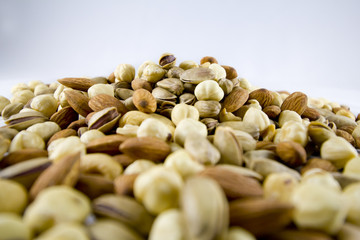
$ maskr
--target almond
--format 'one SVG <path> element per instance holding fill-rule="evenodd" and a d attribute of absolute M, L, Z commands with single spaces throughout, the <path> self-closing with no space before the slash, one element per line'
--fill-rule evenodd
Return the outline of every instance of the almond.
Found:
<path fill-rule="evenodd" d="M 80 171 L 80 151 L 78 153 L 67 155 L 61 159 L 57 162 L 53 164 L 43 172 L 40 175 L 32 186 L 29 193 L 31 199 L 35 199 L 38 194 L 44 189 L 51 186 L 58 185 L 63 185 L 74 186 L 78 179 Z"/>
<path fill-rule="evenodd" d="M 104 194 L 113 193 L 114 191 L 114 185 L 112 181 L 104 177 L 99 175 L 85 174 L 80 174 L 79 178 L 75 186 L 75 188 L 87 195 L 90 199 L 93 199 L 98 197 Z"/>
<path fill-rule="evenodd" d="M 23 149 L 12 152 L 11 152 L 3 158 L 0 162 L 0 167 L 3 168 L 12 165 L 28 160 L 36 158 L 45 157 L 49 156 L 48 155 L 48 153 L 46 150 L 40 149 L 29 148 L 27 149 Z"/>
<path fill-rule="evenodd" d="M 271 119 L 276 119 L 279 115 L 281 112 L 281 111 L 280 107 L 279 107 L 275 105 L 271 105 L 266 107 L 261 110 Z"/>
<path fill-rule="evenodd" d="M 113 135 L 109 135 L 102 137 L 98 138 L 92 141 L 87 144 L 87 153 L 106 153 L 112 155 L 119 154 L 120 152 L 119 148 L 120 144 L 124 142 L 128 137 L 118 134 L 111 134 Z"/>
<path fill-rule="evenodd" d="M 51 142 L 57 139 L 61 138 L 65 138 L 71 136 L 76 136 L 77 134 L 76 130 L 72 129 L 64 129 L 54 134 L 49 140 L 47 144 L 48 145 L 50 145 Z"/>
<path fill-rule="evenodd" d="M 81 119 L 77 120 L 68 125 L 67 129 L 72 129 L 77 131 L 79 128 L 83 127 L 87 127 L 86 119 Z"/>
<path fill-rule="evenodd" d="M 321 116 L 319 112 L 315 109 L 314 108 L 306 107 L 305 111 L 302 113 L 301 117 L 303 118 L 307 118 L 311 121 L 315 121 L 316 120 Z"/>
<path fill-rule="evenodd" d="M 245 104 L 249 97 L 249 94 L 247 90 L 240 88 L 234 88 L 225 98 L 224 100 L 223 107 L 224 108 L 228 111 L 226 112 L 233 112 L 237 110 Z"/>
<path fill-rule="evenodd" d="M 136 160 L 125 154 L 117 154 L 119 155 L 114 155 L 113 158 L 124 167 L 127 167 L 128 166 Z"/>
<path fill-rule="evenodd" d="M 67 90 L 65 91 L 64 91 L 66 99 L 70 106 L 78 113 L 82 116 L 85 117 L 93 110 L 88 106 L 89 98 L 79 91 L 75 90 Z"/>
<path fill-rule="evenodd" d="M 139 174 L 125 174 L 118 176 L 114 181 L 114 183 L 115 193 L 119 195 L 124 195 L 133 196 L 133 189 L 134 183 L 138 175 Z"/>
<path fill-rule="evenodd" d="M 65 107 L 56 112 L 51 116 L 50 121 L 52 121 L 56 123 L 60 126 L 61 129 L 64 129 L 70 124 L 78 119 L 78 113 L 74 111 L 72 107 L 68 106 L 66 107 Z"/>
<path fill-rule="evenodd" d="M 274 96 L 269 90 L 262 88 L 255 90 L 250 93 L 249 95 L 249 99 L 253 99 L 257 100 L 262 107 L 263 108 L 270 106 L 274 98 Z"/>
<path fill-rule="evenodd" d="M 217 62 L 216 58 L 210 56 L 206 56 L 204 57 L 200 60 L 200 64 L 203 64 L 209 62 L 210 64 L 214 63 L 218 63 L 218 60 Z"/>
<path fill-rule="evenodd" d="M 98 94 L 90 99 L 88 104 L 90 108 L 94 111 L 100 111 L 108 107 L 115 107 L 117 110 L 117 112 L 122 114 L 123 116 L 127 111 L 127 110 L 124 104 L 119 100 L 118 99 L 107 94 Z"/>
<path fill-rule="evenodd" d="M 133 94 L 132 99 L 135 106 L 139 111 L 147 113 L 152 113 L 156 111 L 157 106 L 157 102 L 154 96 L 148 91 L 144 89 L 137 89 Z"/>
<path fill-rule="evenodd" d="M 169 154 L 171 150 L 169 145 L 164 141 L 155 137 L 141 137 L 139 138 L 130 138 L 125 141 L 120 145 L 120 149 L 122 152 L 135 159 L 147 159 L 155 162 L 159 162 L 165 159 L 168 154 Z"/>
<path fill-rule="evenodd" d="M 200 175 L 209 177 L 215 180 L 220 185 L 228 199 L 235 199 L 245 197 L 261 197 L 263 194 L 263 190 L 260 183 L 256 179 L 249 177 L 243 175 L 227 169 L 220 167 L 214 166 L 216 167 L 209 167 L 205 168 L 205 170 L 200 173 Z"/>
<path fill-rule="evenodd" d="M 265 199 L 249 198 L 251 199 L 241 199 L 230 202 L 229 206 L 230 218 L 230 225 L 242 227 L 254 234 L 256 236 L 262 236 L 275 233 L 287 226 L 291 222 L 293 209 L 292 205 L 271 200 Z"/>
<path fill-rule="evenodd" d="M 87 91 L 91 86 L 95 84 L 95 82 L 89 79 L 85 78 L 61 78 L 63 79 L 59 79 L 58 82 L 67 87 L 77 90 L 83 91 Z"/>
<path fill-rule="evenodd" d="M 152 91 L 152 87 L 150 83 L 150 82 L 147 81 L 139 78 L 135 78 L 131 83 L 131 86 L 134 91 L 138 89 L 144 89 L 149 91 L 150 92 Z"/>
<path fill-rule="evenodd" d="M 115 75 L 113 71 L 108 77 L 108 79 L 110 83 L 114 83 L 116 78 L 115 79 Z"/>
<path fill-rule="evenodd" d="M 282 102 L 281 109 L 283 111 L 285 110 L 289 110 L 297 112 L 300 115 L 302 115 L 306 109 L 307 107 L 307 102 L 308 100 L 307 95 L 301 92 L 295 92 L 291 94 Z"/>
<path fill-rule="evenodd" d="M 276 148 L 276 152 L 277 154 L 280 158 L 282 162 L 291 167 L 295 168 L 302 165 L 306 163 L 307 155 L 305 149 L 299 143 L 291 141 L 285 141 L 277 144 Z"/>
<path fill-rule="evenodd" d="M 226 79 L 231 79 L 229 80 L 236 78 L 238 75 L 236 69 L 230 66 L 224 65 L 220 65 L 225 69 L 226 73 Z"/>

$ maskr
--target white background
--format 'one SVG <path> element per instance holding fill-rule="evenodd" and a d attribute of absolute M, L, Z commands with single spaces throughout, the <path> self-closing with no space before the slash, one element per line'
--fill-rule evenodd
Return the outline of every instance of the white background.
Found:
<path fill-rule="evenodd" d="M 198 60 L 207 55 L 216 57 L 220 64 L 230 65 L 236 68 L 240 76 L 245 77 L 254 85 L 274 90 L 302 91 L 313 97 L 323 97 L 350 106 L 355 115 L 360 112 L 360 0 L 292 0 L 207 1 L 117 1 L 23 0 L 0 0 L 0 95 L 10 96 L 11 86 L 17 82 L 27 82 L 31 80 L 40 80 L 49 83 L 63 77 L 80 76 L 107 76 L 120 63 L 130 63 L 137 67 L 146 60 L 157 61 L 162 52 L 171 52 L 175 54 L 179 63 L 184 60 Z"/>

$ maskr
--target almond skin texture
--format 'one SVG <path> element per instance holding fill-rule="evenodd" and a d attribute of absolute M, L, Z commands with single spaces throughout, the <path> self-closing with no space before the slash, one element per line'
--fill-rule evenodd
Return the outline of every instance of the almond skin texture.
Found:
<path fill-rule="evenodd" d="M 133 189 L 134 183 L 138 175 L 139 174 L 123 174 L 119 176 L 114 180 L 114 185 L 115 193 L 119 195 L 123 195 L 134 196 L 133 191 Z"/>
<path fill-rule="evenodd" d="M 104 194 L 113 193 L 114 191 L 114 185 L 112 181 L 104 177 L 99 175 L 85 174 L 80 174 L 78 181 L 75 186 L 76 189 L 82 192 L 87 195 L 90 199 L 93 199 L 98 197 Z"/>
<path fill-rule="evenodd" d="M 226 73 L 226 79 L 231 79 L 229 80 L 236 78 L 238 75 L 236 69 L 230 66 L 224 65 L 220 65 L 225 69 Z"/>
<path fill-rule="evenodd" d="M 254 234 L 256 236 L 262 236 L 275 233 L 287 226 L 291 222 L 292 216 L 292 211 L 293 207 L 289 204 L 278 202 L 272 200 L 257 198 L 250 198 L 248 199 L 243 199 L 237 200 L 230 202 L 229 206 L 230 214 L 230 225 L 242 227 Z"/>
<path fill-rule="evenodd" d="M 169 154 L 171 150 L 169 145 L 164 141 L 155 137 L 142 137 L 138 138 L 130 138 L 123 142 L 120 146 L 120 151 L 135 159 L 147 159 L 155 162 L 159 162 L 165 159 L 168 154 Z"/>
<path fill-rule="evenodd" d="M 228 96 L 226 96 L 224 100 L 223 107 L 224 108 L 228 111 L 226 112 L 233 112 L 237 110 L 245 104 L 249 97 L 249 94 L 247 90 L 240 88 L 235 88 L 230 92 Z"/>
<path fill-rule="evenodd" d="M 152 113 L 156 111 L 157 106 L 157 102 L 154 96 L 148 91 L 144 89 L 137 89 L 133 94 L 133 99 L 132 99 L 135 106 L 139 111 L 146 113 Z"/>
<path fill-rule="evenodd" d="M 124 142 L 124 141 L 128 139 L 128 137 L 118 134 L 111 134 L 113 135 L 109 135 L 102 137 L 98 138 L 92 141 L 87 144 L 87 153 L 106 153 L 112 155 L 118 154 L 120 153 L 119 148 L 120 144 Z"/>
<path fill-rule="evenodd" d="M 302 115 L 306 109 L 307 107 L 307 99 L 308 101 L 307 95 L 301 92 L 295 92 L 291 94 L 282 102 L 281 109 L 282 111 L 287 110 L 289 110 L 297 112 L 300 115 Z"/>
<path fill-rule="evenodd" d="M 263 111 L 266 115 L 267 114 L 270 119 L 276 119 L 279 115 L 281 112 L 281 111 L 280 107 L 279 107 L 275 105 L 271 105 L 269 106 L 268 106 L 264 108 L 263 107 Z"/>
<path fill-rule="evenodd" d="M 70 124 L 78 119 L 78 113 L 74 111 L 72 107 L 68 106 L 66 107 L 65 107 L 56 112 L 51 116 L 50 121 L 52 121 L 56 123 L 60 126 L 61 129 L 64 129 Z"/>
<path fill-rule="evenodd" d="M 64 90 L 66 99 L 71 107 L 78 113 L 82 116 L 85 117 L 93 110 L 88 106 L 89 98 L 87 97 L 79 91 L 73 90 L 68 90 L 66 91 L 65 92 Z"/>
<path fill-rule="evenodd" d="M 281 142 L 277 144 L 276 148 L 276 152 L 277 154 L 284 163 L 289 166 L 294 168 L 302 165 L 306 163 L 306 161 L 307 155 L 305 149 L 298 143 L 291 141 L 284 141 L 286 142 Z"/>
<path fill-rule="evenodd" d="M 262 107 L 263 108 L 270 106 L 274 98 L 273 94 L 268 90 L 263 88 L 252 91 L 249 95 L 249 99 L 253 99 L 257 100 Z"/>
<path fill-rule="evenodd" d="M 313 108 L 307 107 L 303 113 L 302 113 L 301 117 L 303 118 L 307 118 L 311 121 L 315 121 L 316 120 L 320 117 L 320 113 L 315 109 Z"/>
<path fill-rule="evenodd" d="M 235 199 L 245 197 L 261 197 L 263 194 L 263 190 L 260 183 L 256 180 L 252 178 L 234 172 L 230 170 L 214 166 L 216 167 L 208 167 L 200 173 L 200 175 L 212 178 L 220 185 L 228 199 Z"/>
<path fill-rule="evenodd" d="M 58 82 L 65 86 L 73 89 L 82 91 L 86 91 L 92 86 L 96 83 L 95 82 L 89 79 L 85 78 L 62 78 L 64 79 L 59 79 Z"/>
<path fill-rule="evenodd" d="M 36 158 L 45 157 L 49 156 L 47 151 L 42 149 L 37 149 L 29 148 L 27 149 L 23 149 L 12 152 L 5 156 L 0 162 L 0 167 L 2 168 L 22 162 L 28 160 Z"/>
<path fill-rule="evenodd" d="M 117 112 L 122 114 L 123 116 L 127 111 L 127 110 L 124 104 L 119 100 L 118 99 L 107 94 L 98 94 L 90 99 L 89 103 L 88 103 L 90 108 L 94 111 L 100 111 L 108 107 L 115 107 L 117 110 Z"/>

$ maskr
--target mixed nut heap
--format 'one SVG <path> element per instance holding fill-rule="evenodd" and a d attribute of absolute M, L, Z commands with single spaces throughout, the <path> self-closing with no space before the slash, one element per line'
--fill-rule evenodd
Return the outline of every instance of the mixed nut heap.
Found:
<path fill-rule="evenodd" d="M 219 65 L 214 57 L 203 57 L 200 62 L 185 61 L 176 66 L 176 57 L 171 54 L 162 54 L 158 64 L 147 60 L 136 72 L 131 64 L 120 64 L 109 77 L 83 78 L 63 78 L 49 85 L 38 81 L 14 85 L 11 100 L 0 96 L 0 111 L 6 125 L 0 128 L 0 239 L 51 239 L 138 240 L 142 239 L 163 240 L 201 240 L 300 239 L 304 240 L 349 239 L 360 239 L 360 158 L 357 153 L 360 146 L 360 116 L 355 116 L 347 107 L 322 99 L 313 99 L 300 92 L 279 92 L 253 86 L 245 79 L 239 78 L 234 67 Z"/>

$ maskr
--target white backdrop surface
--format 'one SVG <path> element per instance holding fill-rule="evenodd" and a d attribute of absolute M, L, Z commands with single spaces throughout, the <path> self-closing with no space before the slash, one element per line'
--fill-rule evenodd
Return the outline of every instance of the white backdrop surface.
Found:
<path fill-rule="evenodd" d="M 67 0 L 0 0 L 0 94 L 9 97 L 11 86 L 17 82 L 27 82 L 31 80 L 40 80 L 49 83 L 63 77 L 78 76 L 107 76 L 120 63 L 130 63 L 137 67 L 146 60 L 156 61 L 163 52 L 175 53 L 179 63 L 184 60 L 193 60 L 198 61 L 205 55 L 215 56 L 221 64 L 231 65 L 236 68 L 240 76 L 245 77 L 254 85 L 274 90 L 302 91 L 313 97 L 322 97 L 350 106 L 352 111 L 356 114 L 360 112 L 360 0 L 294 0 L 216 1 L 212 0 L 202 1 L 167 1 L 163 0 L 143 1 L 123 1 L 107 0 L 103 1 Z"/>

